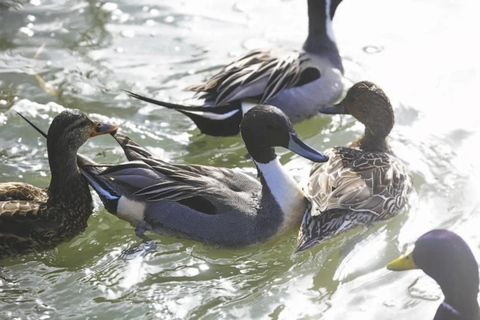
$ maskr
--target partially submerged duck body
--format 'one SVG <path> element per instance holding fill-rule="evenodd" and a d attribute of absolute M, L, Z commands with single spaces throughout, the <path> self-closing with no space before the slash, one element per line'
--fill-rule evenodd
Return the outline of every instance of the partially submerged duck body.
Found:
<path fill-rule="evenodd" d="M 219 168 L 210 166 L 170 164 L 156 158 L 129 138 L 118 133 L 114 136 L 124 150 L 127 157 L 131 162 L 103 169 L 100 165 L 94 165 L 86 158 L 81 165 L 82 171 L 101 198 L 108 211 L 127 221 L 137 227 L 136 232 L 140 237 L 147 230 L 162 234 L 172 234 L 224 247 L 241 247 L 260 242 L 298 227 L 307 204 L 301 189 L 282 167 L 275 154 L 274 146 L 283 146 L 313 161 L 327 161 L 326 157 L 306 145 L 299 139 L 286 116 L 279 109 L 269 106 L 256 106 L 246 114 L 241 127 L 243 139 L 250 154 L 256 163 L 260 178 L 260 182 L 236 169 Z"/>
<path fill-rule="evenodd" d="M 280 108 L 294 123 L 317 114 L 321 107 L 334 103 L 343 93 L 342 75 L 343 67 L 332 29 L 332 19 L 341 0 L 308 0 L 309 33 L 301 51 L 291 52 L 280 50 L 254 50 L 241 57 L 236 61 L 226 66 L 203 84 L 189 87 L 188 90 L 195 91 L 204 102 L 199 106 L 186 106 L 152 99 L 127 91 L 131 96 L 144 101 L 179 111 L 192 119 L 202 133 L 217 136 L 227 136 L 239 134 L 239 125 L 245 113 L 256 104 L 269 104 Z"/>
<path fill-rule="evenodd" d="M 100 124 L 89 119 L 83 114 L 65 111 L 54 119 L 49 129 L 47 142 L 49 161 L 52 177 L 49 187 L 45 189 L 22 183 L 0 183 L 0 258 L 21 253 L 52 247 L 75 236 L 86 228 L 88 219 L 92 212 L 92 201 L 88 183 L 78 170 L 76 152 L 90 137 L 101 134 L 110 133 L 116 131 L 116 126 Z"/>
<path fill-rule="evenodd" d="M 388 270 L 397 271 L 416 269 L 421 269 L 439 284 L 446 299 L 439 306 L 433 320 L 480 320 L 480 311 L 477 299 L 479 288 L 479 275 L 477 262 L 468 244 L 459 236 L 453 232 L 442 229 L 430 231 L 423 235 L 416 241 L 414 251 L 405 256 L 394 260 L 387 265 Z"/>
<path fill-rule="evenodd" d="M 322 109 L 327 113 L 344 113 L 351 114 L 366 126 L 365 134 L 348 147 L 336 147 L 325 151 L 329 158 L 328 162 L 314 165 L 311 170 L 309 182 L 305 192 L 312 205 L 306 211 L 299 234 L 297 251 L 302 251 L 341 232 L 360 225 L 366 225 L 391 218 L 400 212 L 405 206 L 411 187 L 411 177 L 404 164 L 394 155 L 385 139 L 391 131 L 394 121 L 393 110 L 388 99 L 381 89 L 372 83 L 364 81 L 356 84 L 350 89 L 345 98 L 339 105 Z"/>

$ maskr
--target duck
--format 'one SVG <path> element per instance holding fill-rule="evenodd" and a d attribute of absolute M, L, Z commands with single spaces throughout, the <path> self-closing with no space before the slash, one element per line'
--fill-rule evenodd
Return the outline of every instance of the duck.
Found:
<path fill-rule="evenodd" d="M 82 172 L 103 202 L 107 211 L 128 222 L 135 228 L 135 233 L 146 242 L 150 239 L 145 235 L 147 231 L 162 235 L 192 239 L 211 245 L 220 247 L 239 248 L 263 242 L 292 230 L 298 230 L 307 202 L 300 187 L 279 162 L 274 147 L 284 147 L 309 160 L 318 162 L 329 160 L 326 156 L 306 144 L 299 138 L 287 116 L 275 106 L 259 105 L 248 111 L 241 122 L 241 134 L 247 149 L 257 168 L 259 181 L 237 168 L 231 169 L 211 166 L 168 163 L 154 156 L 127 136 L 119 132 L 114 135 L 129 161 L 124 163 L 104 168 L 86 158 L 79 161 Z"/>
<path fill-rule="evenodd" d="M 204 83 L 186 88 L 186 90 L 193 91 L 203 103 L 193 106 L 182 105 L 153 99 L 125 90 L 131 97 L 181 112 L 192 120 L 203 134 L 215 136 L 231 136 L 239 134 L 239 125 L 244 115 L 249 109 L 258 104 L 269 104 L 279 108 L 295 123 L 317 114 L 322 106 L 331 105 L 343 95 L 343 77 L 344 69 L 332 28 L 332 19 L 341 0 L 308 0 L 308 18 L 309 22 L 308 35 L 300 51 L 292 51 L 279 48 L 266 50 L 258 49 L 247 53 L 223 68 Z"/>
<path fill-rule="evenodd" d="M 370 81 L 363 81 L 355 84 L 349 89 L 346 96 L 339 104 L 322 108 L 321 112 L 328 114 L 350 114 L 365 126 L 364 134 L 347 147 L 336 147 L 326 150 L 329 161 L 312 165 L 305 193 L 311 204 L 305 213 L 298 236 L 296 252 L 302 251 L 353 227 L 371 224 L 394 217 L 404 208 L 412 188 L 412 181 L 410 173 L 402 161 L 395 156 L 386 139 L 394 125 L 394 112 L 388 97 L 380 87 Z"/>
<path fill-rule="evenodd" d="M 428 232 L 418 238 L 413 251 L 407 255 L 392 261 L 387 265 L 387 269 L 394 271 L 398 271 L 414 269 L 420 269 L 435 280 L 439 284 L 446 299 L 439 306 L 433 319 L 436 320 L 476 320 L 480 319 L 480 312 L 477 298 L 479 290 L 479 275 L 477 262 L 468 244 L 457 233 L 444 229 L 436 229 Z"/>
<path fill-rule="evenodd" d="M 60 243 L 69 240 L 84 230 L 87 226 L 87 221 L 93 210 L 92 200 L 88 182 L 82 175 L 78 167 L 76 154 L 78 150 L 89 138 L 117 131 L 117 125 L 99 123 L 90 119 L 84 114 L 77 111 L 65 110 L 56 116 L 49 127 L 47 140 L 48 158 L 51 174 L 51 179 L 48 188 L 43 189 L 29 184 L 18 182 L 10 182 L 0 183 L 0 258 L 51 248 Z"/>

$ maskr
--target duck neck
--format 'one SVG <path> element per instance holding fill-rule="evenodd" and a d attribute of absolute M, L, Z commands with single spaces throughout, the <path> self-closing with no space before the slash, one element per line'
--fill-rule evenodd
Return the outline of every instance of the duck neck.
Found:
<path fill-rule="evenodd" d="M 306 52 L 321 54 L 327 52 L 332 52 L 332 51 L 338 55 L 338 49 L 336 45 L 335 39 L 332 27 L 332 18 L 336 8 L 330 4 L 332 0 L 308 0 L 308 7 L 309 27 L 308 36 L 304 44 L 303 48 Z"/>
<path fill-rule="evenodd" d="M 301 220 L 306 208 L 306 200 L 301 189 L 293 178 L 288 173 L 281 164 L 276 156 L 267 163 L 255 161 L 260 179 L 263 186 L 268 188 L 275 200 L 279 204 L 284 216 L 284 220 L 280 231 L 287 231 L 300 225 Z"/>
<path fill-rule="evenodd" d="M 72 146 L 60 145 L 50 145 L 47 140 L 48 148 L 49 163 L 51 172 L 51 181 L 48 190 L 48 206 L 77 207 L 79 204 L 87 202 L 91 203 L 91 196 L 87 182 L 80 172 L 77 163 L 76 150 L 72 152 Z M 76 210 L 65 210 L 65 215 L 71 214 L 78 214 Z"/>
<path fill-rule="evenodd" d="M 478 281 L 476 282 L 472 279 L 464 280 L 464 274 L 461 275 L 443 283 L 439 283 L 442 290 L 445 296 L 445 299 L 442 305 L 445 308 L 453 309 L 461 315 L 462 315 L 462 319 L 478 319 L 479 311 L 479 306 L 477 301 L 478 289 Z"/>
<path fill-rule="evenodd" d="M 367 128 L 366 129 L 364 135 L 352 143 L 349 147 L 360 149 L 364 151 L 377 152 L 382 152 L 391 153 L 391 149 L 389 145 L 386 140 L 386 136 L 376 134 Z"/>

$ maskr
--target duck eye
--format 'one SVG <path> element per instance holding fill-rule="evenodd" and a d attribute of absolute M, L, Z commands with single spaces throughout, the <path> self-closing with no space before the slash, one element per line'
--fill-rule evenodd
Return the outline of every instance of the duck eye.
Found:
<path fill-rule="evenodd" d="M 268 130 L 274 130 L 274 126 L 270 124 L 267 124 L 266 126 Z"/>
<path fill-rule="evenodd" d="M 102 126 L 102 123 L 97 123 L 96 128 L 97 131 L 99 131 Z"/>

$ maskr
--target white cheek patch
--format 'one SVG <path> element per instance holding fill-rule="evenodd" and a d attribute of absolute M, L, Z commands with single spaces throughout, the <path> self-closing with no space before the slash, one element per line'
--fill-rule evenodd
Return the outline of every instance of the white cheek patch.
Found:
<path fill-rule="evenodd" d="M 122 195 L 118 202 L 117 208 L 117 212 L 116 216 L 121 219 L 129 222 L 132 226 L 136 227 L 140 225 L 144 220 L 145 204 L 137 201 L 131 200 Z"/>
<path fill-rule="evenodd" d="M 199 111 L 195 111 L 181 110 L 192 114 L 193 114 L 212 120 L 223 120 L 227 119 L 231 117 L 240 111 L 240 110 L 236 109 L 238 110 L 233 110 L 223 114 L 214 113 L 210 112 Z"/>

